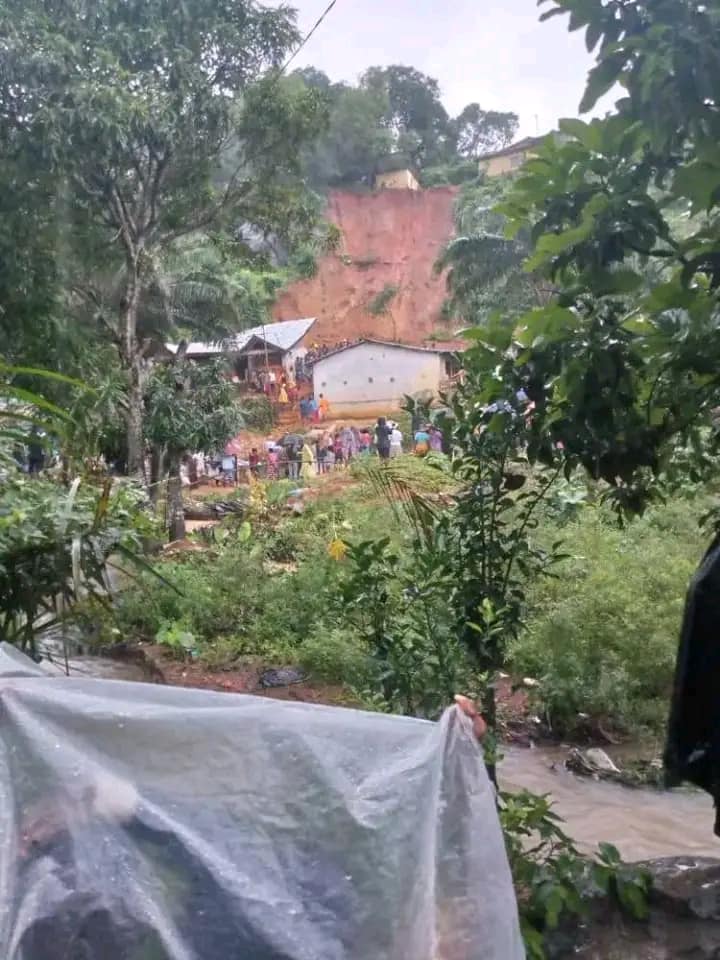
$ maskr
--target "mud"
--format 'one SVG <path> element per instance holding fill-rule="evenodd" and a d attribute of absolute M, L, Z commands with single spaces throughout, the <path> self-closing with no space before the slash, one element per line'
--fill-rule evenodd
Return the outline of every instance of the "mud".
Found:
<path fill-rule="evenodd" d="M 274 314 L 277 319 L 315 316 L 318 320 L 311 334 L 313 340 L 333 344 L 341 340 L 370 336 L 418 344 L 434 333 L 451 334 L 441 323 L 441 308 L 446 295 L 445 278 L 434 274 L 433 267 L 442 249 L 454 232 L 453 207 L 458 190 L 452 186 L 419 191 L 387 189 L 376 193 L 330 192 L 326 217 L 340 229 L 342 236 L 338 249 L 320 260 L 315 277 L 292 284 L 276 303 Z M 383 313 L 375 317 L 368 308 L 373 298 L 390 285 L 399 288 Z"/>

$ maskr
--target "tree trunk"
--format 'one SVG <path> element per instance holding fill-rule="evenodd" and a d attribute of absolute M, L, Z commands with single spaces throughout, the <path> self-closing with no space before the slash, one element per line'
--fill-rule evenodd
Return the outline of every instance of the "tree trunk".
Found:
<path fill-rule="evenodd" d="M 140 358 L 136 355 L 131 358 L 128 372 L 129 376 L 127 422 L 127 448 L 128 452 L 127 471 L 129 476 L 145 480 L 144 444 L 143 439 L 143 388 L 142 365 Z"/>
<path fill-rule="evenodd" d="M 186 533 L 184 511 L 180 473 L 180 456 L 175 454 L 168 454 L 168 492 L 167 496 L 168 512 L 168 527 L 170 541 L 185 539 Z"/>
<path fill-rule="evenodd" d="M 164 478 L 165 456 L 165 449 L 154 443 L 151 449 L 150 464 L 150 498 L 152 503 L 156 506 L 161 493 L 161 485 Z"/>
<path fill-rule="evenodd" d="M 121 301 L 120 314 L 120 349 L 121 359 L 128 375 L 128 401 L 126 421 L 127 439 L 127 472 L 129 476 L 145 480 L 143 429 L 143 358 L 139 347 L 137 335 L 137 326 L 140 290 L 137 261 L 128 257 L 126 268 L 128 272 L 124 296 Z"/>

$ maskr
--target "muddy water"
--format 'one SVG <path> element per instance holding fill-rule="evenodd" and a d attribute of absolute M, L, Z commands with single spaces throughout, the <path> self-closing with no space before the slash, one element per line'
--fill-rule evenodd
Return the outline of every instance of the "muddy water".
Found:
<path fill-rule="evenodd" d="M 720 841 L 713 836 L 714 816 L 712 800 L 705 794 L 680 790 L 662 792 L 648 789 L 635 789 L 575 776 L 563 768 L 564 751 L 507 747 L 499 771 L 500 787 L 505 790 L 527 789 L 536 793 L 551 793 L 555 804 L 555 810 L 565 821 L 566 832 L 575 839 L 581 850 L 589 851 L 602 841 L 614 843 L 627 861 L 677 855 L 703 855 L 720 857 Z"/>

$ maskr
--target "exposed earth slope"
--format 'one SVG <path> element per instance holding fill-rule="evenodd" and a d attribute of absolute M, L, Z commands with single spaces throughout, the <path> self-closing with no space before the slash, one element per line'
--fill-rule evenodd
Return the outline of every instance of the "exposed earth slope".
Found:
<path fill-rule="evenodd" d="M 292 284 L 279 298 L 274 311 L 276 319 L 315 316 L 318 320 L 311 337 L 318 342 L 332 344 L 341 340 L 370 336 L 416 344 L 421 343 L 433 334 L 447 335 L 440 314 L 445 295 L 445 278 L 433 274 L 433 265 L 444 245 L 453 234 L 453 209 L 457 187 L 442 187 L 420 191 L 386 189 L 375 193 L 364 192 L 334 191 L 329 194 L 327 216 L 340 229 L 342 236 L 337 251 L 320 259 L 315 277 Z"/>

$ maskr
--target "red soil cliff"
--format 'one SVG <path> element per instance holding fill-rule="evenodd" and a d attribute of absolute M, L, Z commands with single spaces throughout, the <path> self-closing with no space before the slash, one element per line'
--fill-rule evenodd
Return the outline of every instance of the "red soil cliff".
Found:
<path fill-rule="evenodd" d="M 444 187 L 419 191 L 388 189 L 369 194 L 335 191 L 329 194 L 327 216 L 342 232 L 338 250 L 320 260 L 317 273 L 313 278 L 294 283 L 280 297 L 274 309 L 276 320 L 315 316 L 318 321 L 309 336 L 316 342 L 332 344 L 340 340 L 369 336 L 420 344 L 432 334 L 448 334 L 440 315 L 445 295 L 445 277 L 434 275 L 433 264 L 453 232 L 453 207 L 458 188 Z M 376 296 L 392 286 L 398 289 L 381 314 L 374 315 L 369 307 Z"/>

